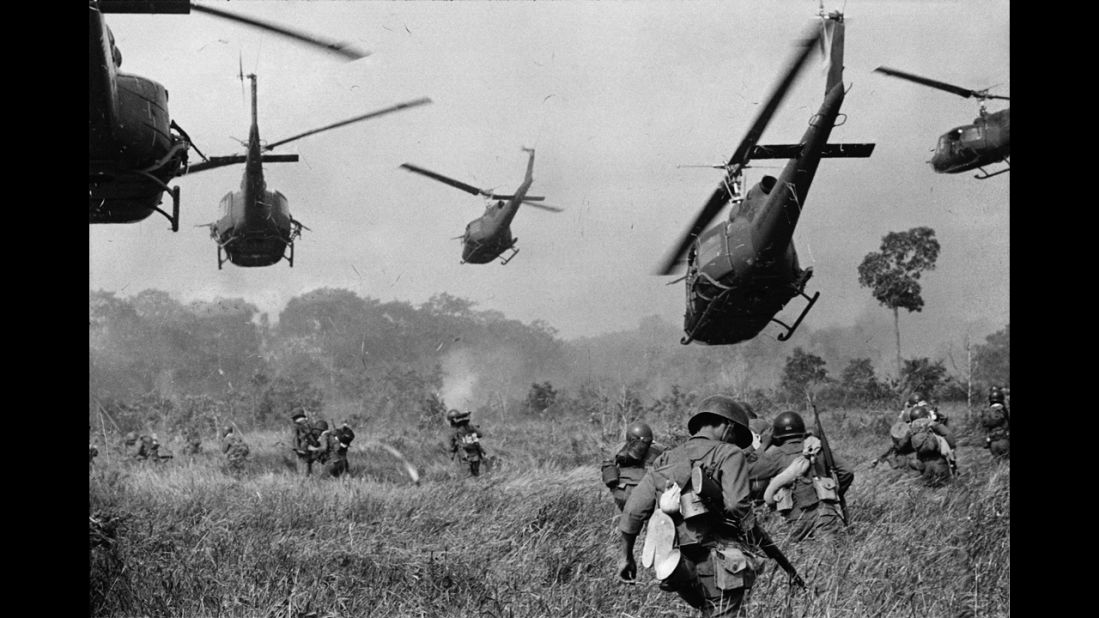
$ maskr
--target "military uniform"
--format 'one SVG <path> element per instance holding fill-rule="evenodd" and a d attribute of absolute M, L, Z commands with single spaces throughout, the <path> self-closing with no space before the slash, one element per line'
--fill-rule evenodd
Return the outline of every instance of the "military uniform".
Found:
<path fill-rule="evenodd" d="M 747 453 L 733 445 L 703 437 L 692 437 L 682 445 L 656 458 L 651 472 L 642 479 L 625 505 L 619 524 L 619 531 L 636 535 L 651 515 L 667 483 L 673 482 L 684 488 L 688 485 L 692 468 L 697 463 L 704 467 L 721 487 L 725 506 L 722 512 L 699 516 L 704 520 L 696 523 L 674 517 L 681 558 L 677 572 L 663 582 L 660 588 L 677 592 L 682 599 L 706 616 L 739 616 L 745 595 L 753 585 L 756 571 L 762 565 L 762 558 L 742 542 L 743 536 L 742 527 L 754 521 L 749 493 Z"/>
<path fill-rule="evenodd" d="M 990 397 L 990 406 L 981 412 L 980 419 L 982 424 L 986 431 L 985 446 L 995 458 L 1008 459 L 1010 450 L 1010 415 L 1002 396 L 996 397 Z"/>
<path fill-rule="evenodd" d="M 949 480 L 957 470 L 953 452 L 956 447 L 956 441 L 951 431 L 942 423 L 933 421 L 929 418 L 914 419 L 910 426 L 913 434 L 910 439 L 916 456 L 914 466 L 921 474 L 924 480 L 932 485 L 939 485 Z M 949 452 L 943 452 L 942 443 L 937 439 L 938 447 L 934 449 L 924 449 L 921 444 L 931 444 L 931 439 L 935 436 L 941 437 L 949 448 Z"/>
<path fill-rule="evenodd" d="M 675 531 L 675 549 L 670 555 L 673 563 L 664 565 L 666 575 L 660 585 L 661 589 L 675 592 L 704 617 L 738 617 L 744 615 L 744 601 L 764 560 L 748 540 L 755 537 L 756 525 L 750 497 L 748 450 L 752 442 L 747 415 L 737 403 L 726 397 L 715 396 L 705 399 L 687 425 L 692 435 L 685 443 L 657 457 L 626 503 L 618 524 L 622 539 L 619 576 L 629 579 L 635 566 L 632 555 L 633 542 L 645 521 L 649 520 L 649 536 L 655 535 L 653 527 L 666 512 Z M 669 500 L 664 491 L 671 488 L 674 497 L 675 487 L 681 488 L 681 500 Z M 704 477 L 703 485 L 710 484 L 710 489 L 693 487 L 692 476 Z M 659 503 L 662 511 L 650 520 Z M 731 431 L 734 444 L 724 441 Z"/>
<path fill-rule="evenodd" d="M 336 430 L 325 433 L 322 445 L 326 450 L 324 471 L 331 477 L 338 477 L 350 470 L 347 456 L 350 445 L 355 436 L 353 431 L 345 424 Z"/>
<path fill-rule="evenodd" d="M 234 431 L 230 430 L 225 435 L 223 446 L 223 451 L 225 454 L 230 468 L 237 470 L 243 468 L 245 462 L 250 452 L 249 448 L 242 438 Z"/>
<path fill-rule="evenodd" d="M 843 530 L 844 526 L 838 500 L 820 500 L 812 478 L 814 471 L 811 465 L 806 473 L 795 479 L 789 490 L 792 506 L 788 510 L 781 508 L 780 513 L 790 527 L 791 541 L 798 542 L 811 537 L 830 536 Z M 784 470 L 802 454 L 805 440 L 804 436 L 787 439 L 781 444 L 770 446 L 752 467 L 749 475 L 752 480 L 770 480 Z M 850 467 L 840 458 L 832 453 L 839 485 L 837 489 L 839 495 L 844 495 L 854 480 L 854 475 Z M 817 465 L 822 464 L 821 455 L 817 455 Z"/>
<path fill-rule="evenodd" d="M 484 436 L 481 431 L 466 420 L 456 425 L 451 436 L 450 445 L 452 456 L 456 454 L 460 456 L 463 462 L 467 462 L 471 476 L 479 476 L 480 467 L 485 455 L 484 450 L 480 443 L 480 438 Z"/>
<path fill-rule="evenodd" d="M 294 423 L 292 442 L 292 449 L 297 457 L 297 471 L 307 476 L 311 473 L 316 451 L 320 446 L 312 427 L 303 413 L 300 412 L 291 417 Z"/>
<path fill-rule="evenodd" d="M 617 507 L 621 511 L 635 488 L 642 480 L 656 458 L 664 452 L 662 448 L 656 445 L 650 445 L 642 461 L 636 461 L 624 455 L 628 445 L 624 445 L 613 461 L 607 463 L 615 468 L 616 473 L 614 483 L 608 485 Z"/>

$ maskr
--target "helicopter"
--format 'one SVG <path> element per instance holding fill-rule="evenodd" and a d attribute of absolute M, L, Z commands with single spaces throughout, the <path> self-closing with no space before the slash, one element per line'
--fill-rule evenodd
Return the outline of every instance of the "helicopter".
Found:
<path fill-rule="evenodd" d="M 988 89 L 972 90 L 879 65 L 874 71 L 890 76 L 910 81 L 968 98 L 976 98 L 979 102 L 979 115 L 972 123 L 954 128 L 939 137 L 929 162 L 936 173 L 958 173 L 979 168 L 981 173 L 973 177 L 980 179 L 986 179 L 1010 171 L 1010 108 L 990 113 L 986 110 L 985 101 L 991 99 L 1010 100 L 1008 96 L 989 94 Z M 990 173 L 983 166 L 1004 162 L 1009 167 Z"/>
<path fill-rule="evenodd" d="M 461 263 L 485 264 L 500 257 L 502 266 L 508 264 L 520 250 L 515 246 L 518 239 L 511 234 L 510 225 L 520 205 L 524 203 L 550 212 L 562 212 L 561 208 L 541 203 L 545 196 L 526 196 L 533 181 L 532 173 L 535 153 L 534 149 L 523 147 L 523 151 L 530 153 L 524 181 L 512 195 L 503 195 L 475 187 L 408 163 L 401 164 L 402 168 L 425 176 L 475 195 L 480 195 L 496 202 L 487 204 L 483 215 L 467 224 L 464 235 L 456 238 L 462 240 L 463 246 Z M 508 250 L 512 252 L 505 258 L 500 256 Z"/>
<path fill-rule="evenodd" d="M 303 42 L 352 60 L 369 55 L 345 43 L 328 41 L 266 22 L 180 0 L 89 0 L 90 79 L 89 84 L 89 224 L 139 222 L 158 212 L 169 220 L 172 232 L 179 229 L 180 187 L 167 184 L 187 168 L 189 151 L 193 149 L 202 159 L 206 158 L 183 129 L 168 115 L 168 89 L 152 79 L 121 72 L 122 56 L 103 17 L 104 13 L 186 14 L 193 11 L 240 22 Z M 172 198 L 170 212 L 161 208 L 165 192 Z"/>
<path fill-rule="evenodd" d="M 245 168 L 239 191 L 227 193 L 220 202 L 222 217 L 216 222 L 195 227 L 209 227 L 211 236 L 217 243 L 217 257 L 219 271 L 226 261 L 242 267 L 255 267 L 272 265 L 285 258 L 291 268 L 294 264 L 294 242 L 301 234 L 302 229 L 309 229 L 290 214 L 287 198 L 277 190 L 269 190 L 262 169 L 262 162 L 292 162 L 298 160 L 298 155 L 269 155 L 263 153 L 281 145 L 321 132 L 404 109 L 430 103 L 430 99 L 425 97 L 358 116 L 264 145 L 260 142 L 257 115 L 257 76 L 249 73 L 246 77 L 251 81 L 251 124 L 246 154 L 214 157 L 189 167 L 183 172 L 187 174 L 244 162 Z M 245 77 L 241 68 L 241 80 Z"/>
<path fill-rule="evenodd" d="M 786 330 L 778 335 L 779 342 L 788 340 L 820 296 L 820 291 L 809 297 L 804 290 L 813 268 L 801 268 L 791 239 L 821 158 L 870 157 L 874 143 L 832 144 L 827 141 L 840 116 L 840 109 L 846 94 L 842 81 L 845 26 L 842 12 L 820 12 L 821 27 L 800 40 L 792 61 L 727 164 L 723 180 L 674 249 L 666 257 L 657 274 L 672 274 L 686 253 L 686 275 L 670 283 L 686 280 L 686 309 L 682 345 L 696 342 L 712 345 L 734 344 L 753 338 L 772 320 Z M 798 144 L 761 145 L 757 142 L 786 93 L 818 44 L 826 54 L 827 76 L 824 100 Z M 753 159 L 789 159 L 777 178 L 767 175 L 745 192 L 743 172 Z M 792 326 L 774 317 L 797 294 L 809 301 Z M 729 201 L 733 204 L 726 222 L 704 229 Z"/>

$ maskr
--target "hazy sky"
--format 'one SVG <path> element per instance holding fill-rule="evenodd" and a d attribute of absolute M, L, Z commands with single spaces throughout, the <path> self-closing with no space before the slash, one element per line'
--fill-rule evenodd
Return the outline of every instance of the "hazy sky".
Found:
<path fill-rule="evenodd" d="M 170 91 L 170 113 L 207 155 L 237 153 L 248 132 L 249 106 L 237 77 L 239 59 L 258 76 L 260 137 L 269 142 L 395 103 L 429 95 L 435 103 L 309 137 L 275 151 L 300 154 L 301 162 L 266 165 L 268 187 L 285 193 L 294 216 L 311 228 L 298 242 L 295 267 L 216 268 L 216 245 L 201 225 L 217 220 L 220 197 L 239 188 L 242 165 L 176 179 L 182 188 L 181 231 L 173 234 L 159 214 L 135 225 L 90 225 L 90 287 L 129 296 L 148 288 L 167 290 L 183 300 L 244 296 L 275 318 L 290 297 L 323 286 L 347 288 L 363 296 L 420 303 L 444 291 L 523 321 L 546 320 L 568 338 L 634 328 L 642 316 L 657 314 L 680 324 L 684 309 L 684 284 L 651 274 L 720 181 L 720 170 L 677 169 L 677 165 L 726 162 L 818 8 L 814 0 L 728 2 L 232 2 L 213 5 L 353 42 L 373 55 L 353 63 L 211 16 L 106 16 L 123 56 L 122 71 L 157 80 Z M 850 325 L 867 312 L 885 312 L 857 282 L 857 266 L 888 232 L 930 225 L 943 246 L 937 269 L 923 276 L 925 310 L 901 323 L 920 338 L 959 339 L 967 323 L 980 322 L 995 330 L 1008 322 L 1010 173 L 980 182 L 970 174 L 936 175 L 926 163 L 937 136 L 976 117 L 977 102 L 870 72 L 881 64 L 967 87 L 1010 95 L 1008 1 L 914 2 L 846 1 L 846 123 L 833 131 L 831 142 L 877 142 L 872 158 L 822 161 L 794 238 L 803 265 L 815 268 L 807 290 L 823 292 L 805 323 L 814 328 Z M 399 169 L 407 161 L 482 187 L 511 191 L 520 184 L 527 160 L 522 145 L 537 148 L 532 192 L 567 210 L 559 215 L 523 207 L 512 224 L 521 251 L 509 265 L 460 265 L 459 233 L 484 209 L 482 199 Z M 824 79 L 818 56 L 779 109 L 760 143 L 786 143 L 798 140 L 823 97 Z M 748 169 L 748 183 L 778 170 Z M 796 299 L 779 315 L 794 318 L 802 305 Z"/>

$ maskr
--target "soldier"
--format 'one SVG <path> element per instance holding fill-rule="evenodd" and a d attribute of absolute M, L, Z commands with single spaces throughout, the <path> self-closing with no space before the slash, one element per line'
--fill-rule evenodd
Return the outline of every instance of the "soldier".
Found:
<path fill-rule="evenodd" d="M 128 458 L 136 459 L 140 450 L 139 436 L 136 432 L 130 431 L 123 438 L 123 449 L 124 455 Z"/>
<path fill-rule="evenodd" d="M 623 510 L 618 526 L 621 535 L 618 577 L 628 581 L 636 579 L 636 567 L 633 550 L 636 537 L 645 521 L 649 519 L 645 555 L 649 556 L 650 538 L 664 538 L 653 542 L 652 558 L 661 589 L 674 592 L 704 616 L 734 617 L 744 615 L 743 601 L 753 584 L 762 560 L 753 547 L 758 534 L 749 495 L 747 450 L 752 442 L 748 416 L 742 406 L 730 398 L 718 395 L 703 400 L 687 424 L 691 437 L 682 445 L 664 453 L 653 462 L 653 467 L 632 493 Z M 671 537 L 660 533 L 669 526 L 674 526 L 675 547 Z M 700 479 L 697 489 L 693 477 Z M 679 491 L 679 501 L 673 497 Z"/>
<path fill-rule="evenodd" d="M 981 412 L 980 420 L 987 433 L 985 441 L 985 446 L 995 458 L 1008 459 L 1010 440 L 1009 434 L 1010 426 L 1010 418 L 1009 411 L 1006 405 L 1004 393 L 1000 387 L 992 386 L 989 393 L 989 407 Z"/>
<path fill-rule="evenodd" d="M 328 462 L 329 451 L 326 438 L 329 431 L 328 423 L 324 420 L 314 416 L 308 422 L 315 444 L 308 449 L 311 454 L 313 463 L 319 462 L 322 466 Z"/>
<path fill-rule="evenodd" d="M 467 463 L 471 476 L 478 476 L 480 472 L 480 466 L 486 454 L 480 442 L 483 433 L 470 423 L 471 411 L 462 412 L 451 408 L 447 415 L 448 422 L 454 429 L 450 441 L 450 450 L 452 458 L 456 455 L 460 455 L 463 461 Z"/>
<path fill-rule="evenodd" d="M 899 422 L 907 423 L 911 421 L 911 411 L 919 404 L 921 397 L 916 394 L 911 394 L 907 399 L 905 404 L 901 412 L 898 416 Z"/>
<path fill-rule="evenodd" d="M 293 424 L 292 449 L 297 457 L 297 471 L 307 476 L 311 474 L 315 453 L 319 446 L 318 442 L 307 417 L 300 407 L 291 417 Z"/>
<path fill-rule="evenodd" d="M 846 463 L 833 453 L 833 458 L 838 485 L 833 480 L 830 470 L 824 470 L 824 459 L 819 454 L 820 440 L 808 434 L 804 421 L 798 413 L 786 410 L 777 416 L 772 425 L 772 444 L 752 467 L 750 474 L 751 480 L 768 480 L 767 494 L 776 493 L 777 510 L 786 521 L 791 531 L 791 541 L 796 542 L 813 537 L 830 537 L 844 528 L 839 501 L 853 482 L 854 474 Z"/>
<path fill-rule="evenodd" d="M 626 431 L 626 442 L 612 460 L 605 461 L 602 468 L 604 484 L 610 489 L 617 507 L 621 511 L 633 490 L 639 483 L 655 458 L 663 453 L 663 449 L 653 444 L 653 432 L 649 425 L 640 421 L 631 424 Z"/>
<path fill-rule="evenodd" d="M 772 441 L 772 425 L 764 419 L 759 417 L 750 419 L 749 424 L 753 437 L 753 441 L 748 458 L 750 464 L 754 464 L 765 451 Z M 756 508 L 764 504 L 764 491 L 767 485 L 767 479 L 750 478 L 750 492 L 753 504 Z M 757 510 L 757 515 L 765 513 Z"/>
<path fill-rule="evenodd" d="M 347 455 L 349 447 L 355 436 L 345 419 L 339 428 L 325 432 L 321 443 L 326 452 L 324 470 L 330 476 L 336 478 L 349 471 L 349 466 Z"/>
<path fill-rule="evenodd" d="M 201 453 L 201 437 L 197 429 L 190 427 L 185 431 L 183 453 L 186 455 L 196 455 Z"/>
<path fill-rule="evenodd" d="M 223 445 L 222 449 L 226 456 L 229 467 L 234 471 L 238 471 L 242 469 L 250 452 L 249 448 L 241 436 L 237 434 L 232 426 L 227 426 L 223 433 Z"/>
<path fill-rule="evenodd" d="M 932 420 L 930 406 L 919 406 L 912 411 L 912 421 L 909 425 L 910 432 L 908 440 L 916 456 L 914 467 L 920 471 L 925 481 L 930 485 L 937 486 L 949 480 L 957 471 L 955 454 L 956 442 L 952 433 L 943 423 Z"/>
<path fill-rule="evenodd" d="M 93 444 L 89 444 L 89 464 L 93 463 L 94 459 L 98 454 L 98 449 Z"/>

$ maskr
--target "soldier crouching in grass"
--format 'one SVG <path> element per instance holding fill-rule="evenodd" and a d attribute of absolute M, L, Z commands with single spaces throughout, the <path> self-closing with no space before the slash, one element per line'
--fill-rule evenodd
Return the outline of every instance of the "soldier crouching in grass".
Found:
<path fill-rule="evenodd" d="M 249 454 L 249 448 L 241 436 L 237 434 L 232 426 L 225 427 L 223 442 L 223 451 L 226 455 L 228 466 L 232 471 L 237 472 L 242 470 Z"/>
<path fill-rule="evenodd" d="M 611 492 L 617 507 L 621 511 L 635 487 L 639 484 L 656 457 L 663 453 L 663 449 L 653 444 L 653 431 L 649 425 L 640 421 L 631 424 L 626 430 L 626 442 L 613 459 L 604 462 L 602 468 L 603 480 Z"/>
<path fill-rule="evenodd" d="M 719 395 L 706 398 L 688 422 L 689 440 L 659 457 L 626 502 L 618 527 L 621 534 L 618 576 L 627 582 L 636 579 L 636 565 L 633 553 L 636 537 L 647 519 L 648 529 L 643 557 L 644 562 L 652 565 L 662 590 L 675 592 L 704 617 L 745 617 L 745 599 L 763 562 L 763 557 L 755 551 L 763 532 L 757 527 L 750 497 L 748 450 L 754 442 L 747 413 L 739 403 L 728 397 Z"/>

